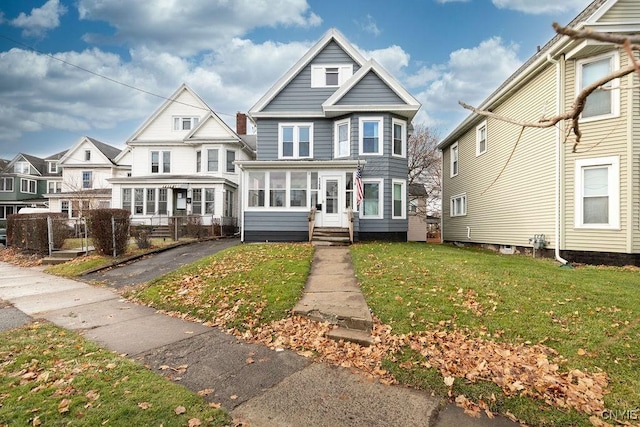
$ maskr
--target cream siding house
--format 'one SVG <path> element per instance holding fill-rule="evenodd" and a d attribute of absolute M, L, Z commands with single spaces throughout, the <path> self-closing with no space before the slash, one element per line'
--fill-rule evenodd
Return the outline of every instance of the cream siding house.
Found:
<path fill-rule="evenodd" d="M 121 153 L 120 149 L 86 136 L 79 139 L 76 144 L 64 153 L 57 163 L 62 172 L 60 181 L 48 181 L 48 193 L 44 195 L 49 199 L 50 211 L 67 213 L 70 218 L 79 218 L 86 209 L 101 208 L 108 208 L 111 204 L 111 186 L 108 180 L 115 177 L 126 175 L 128 168 L 116 164 L 115 159 Z"/>
<path fill-rule="evenodd" d="M 547 249 L 553 249 L 558 261 L 640 265 L 640 107 L 638 103 L 638 75 L 632 73 L 610 83 L 614 90 L 598 91 L 590 96 L 580 121 L 582 140 L 575 150 L 572 137 L 565 140 L 566 124 L 548 128 L 527 128 L 472 113 L 438 145 L 443 154 L 443 241 L 485 245 L 510 252 L 516 248 L 532 248 L 543 234 Z M 478 107 L 521 122 L 534 122 L 570 109 L 579 90 L 594 80 L 630 63 L 626 53 L 614 45 L 589 41 L 574 41 L 557 35 Z M 615 33 L 640 34 L 640 4 L 635 0 L 595 0 L 568 25 L 574 28 L 584 28 Z"/>
<path fill-rule="evenodd" d="M 116 177 L 109 180 L 113 188 L 112 206 L 131 211 L 132 223 L 138 224 L 167 225 L 169 217 L 195 215 L 201 217 L 202 224 L 209 225 L 215 221 L 236 223 L 239 213 L 239 172 L 234 162 L 253 159 L 253 149 L 249 145 L 252 136 L 237 135 L 188 85 L 182 85 L 156 110 L 126 142 L 126 148 L 116 160 L 120 164 L 131 164 L 130 176 Z"/>

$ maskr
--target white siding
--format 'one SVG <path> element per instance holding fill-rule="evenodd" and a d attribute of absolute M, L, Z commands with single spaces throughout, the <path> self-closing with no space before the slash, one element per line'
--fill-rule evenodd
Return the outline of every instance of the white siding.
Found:
<path fill-rule="evenodd" d="M 110 178 L 114 177 L 113 169 L 108 167 L 87 166 L 87 167 L 67 167 L 63 168 L 62 192 L 78 191 L 83 190 L 83 181 L 82 179 L 84 171 L 91 171 L 92 175 L 92 184 L 91 189 L 98 189 L 111 188 L 111 184 L 107 180 Z"/>
<path fill-rule="evenodd" d="M 636 0 L 618 0 L 616 4 L 599 19 L 599 23 L 611 23 L 632 22 L 637 23 L 640 16 L 640 3 Z"/>

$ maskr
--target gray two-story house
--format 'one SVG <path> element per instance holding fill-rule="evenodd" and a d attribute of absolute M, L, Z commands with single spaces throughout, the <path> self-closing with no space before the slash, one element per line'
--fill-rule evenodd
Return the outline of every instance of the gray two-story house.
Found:
<path fill-rule="evenodd" d="M 351 229 L 353 240 L 407 240 L 407 139 L 411 122 L 421 104 L 374 60 L 367 60 L 337 30 L 331 29 L 247 112 L 257 128 L 257 160 L 236 162 L 242 171 L 242 209 L 241 228 L 243 241 L 305 241 L 321 229 Z"/>

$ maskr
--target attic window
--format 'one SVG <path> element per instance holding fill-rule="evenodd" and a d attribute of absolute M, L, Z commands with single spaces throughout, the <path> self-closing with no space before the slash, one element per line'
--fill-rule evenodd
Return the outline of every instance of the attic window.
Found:
<path fill-rule="evenodd" d="M 89 150 L 85 150 L 84 155 L 84 160 L 86 161 L 90 161 L 91 159 L 91 151 Z"/>
<path fill-rule="evenodd" d="M 49 162 L 49 173 L 58 173 L 57 162 Z"/>
<path fill-rule="evenodd" d="M 311 65 L 311 87 L 314 88 L 339 87 L 353 75 L 353 64 L 326 64 L 324 65 Z"/>
<path fill-rule="evenodd" d="M 14 168 L 14 173 L 27 174 L 29 174 L 30 170 L 29 163 L 25 161 L 20 161 L 15 163 Z"/>
<path fill-rule="evenodd" d="M 174 121 L 173 130 L 177 131 L 186 130 L 191 130 L 196 127 L 199 122 L 199 117 L 174 117 Z"/>

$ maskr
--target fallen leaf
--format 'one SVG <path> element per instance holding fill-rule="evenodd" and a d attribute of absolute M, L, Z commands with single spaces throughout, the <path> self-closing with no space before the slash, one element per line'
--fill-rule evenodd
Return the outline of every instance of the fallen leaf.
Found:
<path fill-rule="evenodd" d="M 454 377 L 450 376 L 445 376 L 444 378 L 444 382 L 448 387 L 452 387 L 454 383 Z"/>
<path fill-rule="evenodd" d="M 32 426 L 35 427 L 40 426 L 42 424 L 39 418 L 39 416 L 36 416 L 32 421 Z"/>
<path fill-rule="evenodd" d="M 586 355 L 586 351 L 583 349 L 581 348 L 577 350 L 577 354 L 581 356 L 582 356 Z"/>
<path fill-rule="evenodd" d="M 252 364 L 254 363 L 254 359 L 250 357 L 246 359 L 246 363 L 248 364 Z"/>
<path fill-rule="evenodd" d="M 184 414 L 186 412 L 186 408 L 183 406 L 179 406 L 174 409 L 174 412 L 178 415 Z"/>
<path fill-rule="evenodd" d="M 200 419 L 196 418 L 193 418 L 188 421 L 188 426 L 191 427 L 196 427 L 201 425 L 201 423 Z"/>
<path fill-rule="evenodd" d="M 206 396 L 212 394 L 214 391 L 214 389 L 204 389 L 199 391 L 196 393 L 200 396 Z"/>
<path fill-rule="evenodd" d="M 234 394 L 235 395 L 231 395 L 230 398 L 231 400 L 235 400 L 238 399 L 238 396 Z"/>
<path fill-rule="evenodd" d="M 222 405 L 219 403 L 211 402 L 210 404 L 209 402 L 209 407 L 216 409 L 220 409 Z"/>
<path fill-rule="evenodd" d="M 69 406 L 71 403 L 72 402 L 68 399 L 64 399 L 59 403 L 58 408 L 58 412 L 62 414 L 63 413 L 65 413 L 69 411 Z"/>
<path fill-rule="evenodd" d="M 138 407 L 144 410 L 149 409 L 152 405 L 151 403 L 147 402 L 140 402 L 139 404 L 138 402 Z"/>

